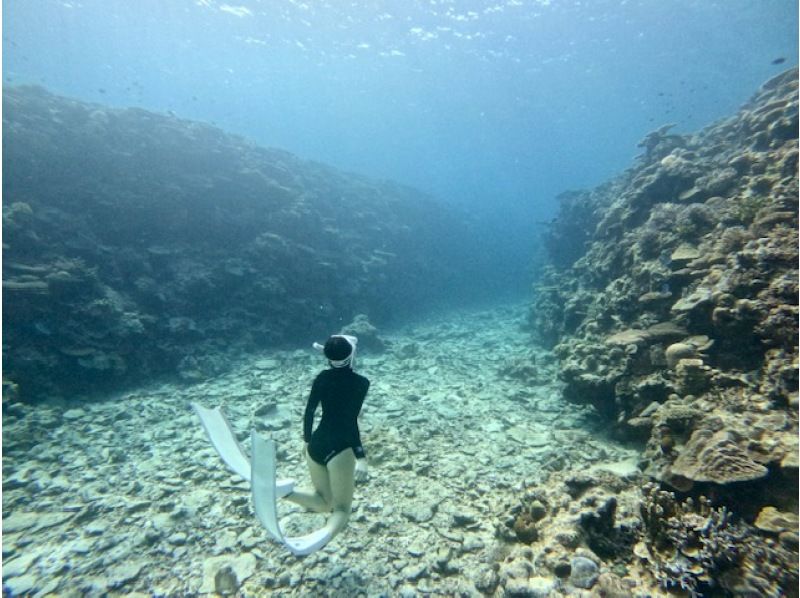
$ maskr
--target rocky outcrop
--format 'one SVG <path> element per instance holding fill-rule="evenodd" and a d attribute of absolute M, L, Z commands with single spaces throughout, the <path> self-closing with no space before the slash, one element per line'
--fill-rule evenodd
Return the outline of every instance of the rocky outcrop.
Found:
<path fill-rule="evenodd" d="M 472 280 L 480 261 L 465 253 L 474 232 L 465 219 L 408 187 L 351 176 L 278 150 L 263 148 L 204 124 L 134 109 L 114 110 L 53 96 L 40 88 L 4 89 L 3 270 L 4 377 L 19 385 L 22 396 L 56 395 L 142 382 L 158 374 L 179 373 L 185 380 L 200 380 L 220 372 L 229 361 L 219 353 L 278 345 L 291 339 L 298 345 L 335 331 L 361 313 L 378 322 L 423 308 Z"/>
<path fill-rule="evenodd" d="M 653 483 L 645 483 L 640 474 L 619 475 L 585 468 L 580 472 L 554 472 L 539 484 L 525 488 L 518 499 L 507 506 L 505 519 L 497 522 L 497 534 L 509 544 L 496 570 L 503 593 L 494 595 L 554 596 L 575 595 L 581 589 L 592 589 L 592 595 L 625 597 L 642 596 L 798 596 L 797 515 L 767 505 L 754 523 L 746 521 L 724 505 L 720 506 L 704 495 L 684 498 Z"/>
<path fill-rule="evenodd" d="M 737 115 L 692 135 L 674 135 L 666 126 L 646 137 L 638 163 L 610 184 L 580 196 L 592 201 L 596 224 L 579 259 L 555 259 L 539 283 L 529 319 L 538 340 L 555 348 L 567 399 L 593 405 L 618 438 L 643 442 L 642 471 L 669 489 L 697 496 L 703 493 L 714 497 L 715 505 L 752 524 L 762 508 L 797 513 L 798 437 L 798 126 L 797 69 L 771 79 Z M 703 580 L 682 578 L 678 574 L 662 577 L 663 587 L 690 590 Z M 572 207 L 556 219 L 551 239 L 571 228 Z M 732 528 L 719 512 L 711 517 L 726 535 Z M 731 580 L 731 591 L 760 585 Z M 722 565 L 712 560 L 702 562 L 706 572 Z M 757 559 L 758 550 L 743 559 Z M 556 255 L 562 246 L 550 244 Z"/>

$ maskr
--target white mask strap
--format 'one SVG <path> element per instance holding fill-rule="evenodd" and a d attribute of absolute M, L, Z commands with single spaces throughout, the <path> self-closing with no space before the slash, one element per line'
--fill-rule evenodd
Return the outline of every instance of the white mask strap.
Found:
<path fill-rule="evenodd" d="M 332 338 L 344 338 L 352 348 L 349 356 L 342 360 L 329 360 L 330 364 L 335 368 L 339 368 L 349 366 L 354 368 L 355 358 L 358 340 L 357 337 L 349 335 L 332 335 Z"/>

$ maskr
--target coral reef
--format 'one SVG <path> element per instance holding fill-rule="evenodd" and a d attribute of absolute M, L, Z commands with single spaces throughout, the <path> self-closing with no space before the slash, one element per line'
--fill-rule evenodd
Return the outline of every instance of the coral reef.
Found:
<path fill-rule="evenodd" d="M 681 590 L 692 596 L 706 595 L 715 588 L 721 588 L 736 596 L 771 596 L 784 595 L 797 596 L 798 576 L 797 552 L 789 542 L 787 547 L 768 534 L 758 533 L 765 528 L 739 521 L 724 507 L 713 507 L 707 497 L 701 496 L 696 502 L 690 498 L 679 502 L 673 493 L 661 490 L 654 484 L 647 484 L 645 488 L 640 512 L 644 523 L 642 537 L 635 550 L 636 556 L 645 563 L 660 585 L 667 590 Z M 781 526 L 767 526 L 769 531 L 781 531 L 786 529 L 788 519 Z"/>
<path fill-rule="evenodd" d="M 678 498 L 675 493 L 661 489 L 658 483 L 643 483 L 638 473 L 622 477 L 607 472 L 595 471 L 588 473 L 559 472 L 524 490 L 516 503 L 507 506 L 506 519 L 497 523 L 497 535 L 510 544 L 498 569 L 498 583 L 503 595 L 574 595 L 578 589 L 591 589 L 595 595 L 624 597 L 641 596 L 798 596 L 797 515 L 765 507 L 752 525 L 724 506 L 716 506 L 705 496 Z M 525 534 L 520 534 L 520 520 L 526 520 Z M 549 593 L 534 593 L 545 586 Z"/>
<path fill-rule="evenodd" d="M 583 222 L 597 222 L 588 235 L 580 237 L 582 256 L 553 262 L 537 284 L 529 320 L 538 342 L 554 347 L 567 400 L 592 405 L 617 438 L 642 444 L 641 468 L 648 477 L 697 501 L 704 495 L 712 500 L 697 514 L 688 506 L 677 508 L 674 524 L 686 532 L 697 516 L 710 531 L 743 542 L 739 554 L 703 556 L 699 561 L 658 561 L 665 587 L 695 592 L 724 569 L 723 591 L 742 595 L 776 595 L 796 585 L 796 567 L 784 575 L 767 575 L 773 563 L 796 557 L 797 546 L 764 536 L 765 528 L 753 527 L 757 517 L 767 526 L 769 508 L 797 514 L 798 446 L 798 73 L 795 68 L 768 81 L 736 115 L 692 135 L 671 134 L 667 126 L 647 136 L 637 163 L 615 180 L 591 192 L 580 193 Z M 574 214 L 575 206 L 567 206 L 552 227 L 558 232 Z M 575 250 L 559 240 L 550 252 Z M 670 549 L 681 553 L 681 545 L 673 538 Z M 678 565 L 693 568 L 680 574 Z"/>
<path fill-rule="evenodd" d="M 499 585 L 502 589 L 501 596 L 518 595 L 573 595 L 578 589 L 610 592 L 616 586 L 616 595 L 627 596 L 633 588 L 648 588 L 648 579 L 638 579 L 627 574 L 624 564 L 633 562 L 633 547 L 638 538 L 641 525 L 638 514 L 639 497 L 631 482 L 640 476 L 635 472 L 623 478 L 597 467 L 583 473 L 565 472 L 552 473 L 539 484 L 524 489 L 516 502 L 508 505 L 506 518 L 497 524 L 497 535 L 509 543 L 510 548 L 499 565 Z M 524 534 L 520 533 L 520 521 L 525 521 Z M 540 591 L 546 587 L 549 594 Z"/>
<path fill-rule="evenodd" d="M 484 267 L 468 249 L 479 229 L 464 216 L 411 189 L 388 182 L 374 182 L 231 136 L 209 125 L 135 109 L 117 110 L 66 99 L 33 87 L 4 88 L 3 267 L 3 374 L 18 385 L 22 397 L 68 396 L 141 383 L 159 375 L 178 375 L 189 382 L 217 376 L 232 360 L 246 352 L 290 342 L 297 347 L 338 329 L 358 314 L 367 314 L 375 322 L 387 322 L 453 295 L 459 284 L 470 284 L 470 269 Z"/>

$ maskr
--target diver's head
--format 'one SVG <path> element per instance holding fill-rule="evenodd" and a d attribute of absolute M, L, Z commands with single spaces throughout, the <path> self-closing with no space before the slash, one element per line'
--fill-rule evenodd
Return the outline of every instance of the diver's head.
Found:
<path fill-rule="evenodd" d="M 332 335 L 326 342 L 323 349 L 324 354 L 332 367 L 337 368 L 352 367 L 354 361 L 357 342 L 356 337 L 345 335 Z"/>

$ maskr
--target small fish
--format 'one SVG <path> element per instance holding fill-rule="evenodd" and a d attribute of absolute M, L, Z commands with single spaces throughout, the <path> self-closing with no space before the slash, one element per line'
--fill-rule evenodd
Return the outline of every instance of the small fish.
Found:
<path fill-rule="evenodd" d="M 786 58 L 784 57 L 780 57 L 773 60 L 772 60 L 771 64 L 776 65 L 783 64 L 786 60 Z"/>
<path fill-rule="evenodd" d="M 107 91 L 103 88 L 98 88 L 98 92 L 101 94 L 105 94 L 106 92 Z"/>

